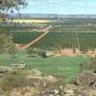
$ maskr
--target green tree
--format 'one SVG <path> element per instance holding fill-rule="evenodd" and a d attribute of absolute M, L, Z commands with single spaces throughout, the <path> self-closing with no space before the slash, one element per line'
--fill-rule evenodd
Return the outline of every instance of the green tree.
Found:
<path fill-rule="evenodd" d="M 25 0 L 0 0 L 0 11 L 8 10 L 13 9 L 19 10 L 22 6 L 24 7 L 26 5 Z"/>
<path fill-rule="evenodd" d="M 3 21 L 1 20 L 5 21 L 6 18 L 4 13 L 7 12 L 13 12 L 15 10 L 19 11 L 19 9 L 20 9 L 26 5 L 26 4 L 25 0 L 0 0 L 0 20 Z M 14 44 L 12 40 L 12 38 L 10 38 L 10 33 L 8 32 L 9 30 L 4 27 L 1 27 L 0 25 L 0 52 L 5 52 L 3 51 L 7 52 L 6 51 L 10 53 L 11 54 L 13 54 L 15 52 L 15 48 Z"/>

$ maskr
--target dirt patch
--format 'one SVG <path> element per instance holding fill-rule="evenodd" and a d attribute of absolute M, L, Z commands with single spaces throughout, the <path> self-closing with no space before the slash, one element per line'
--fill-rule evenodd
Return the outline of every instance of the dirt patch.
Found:
<path fill-rule="evenodd" d="M 96 51 L 92 51 L 90 50 L 84 53 L 83 53 L 78 49 L 77 48 L 74 53 L 74 50 L 70 48 L 71 49 L 63 49 L 56 52 L 56 55 L 59 56 L 71 56 L 84 55 L 94 57 L 96 56 Z"/>
<path fill-rule="evenodd" d="M 74 53 L 73 49 L 62 49 L 64 50 L 59 50 L 56 54 L 59 56 L 74 56 L 82 54 L 81 53 L 77 48 L 75 52 Z"/>

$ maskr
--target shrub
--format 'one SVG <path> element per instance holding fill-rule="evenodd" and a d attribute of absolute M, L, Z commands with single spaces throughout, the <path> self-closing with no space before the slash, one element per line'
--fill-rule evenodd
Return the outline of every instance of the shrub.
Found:
<path fill-rule="evenodd" d="M 0 83 L 0 87 L 3 91 L 7 91 L 13 89 L 11 88 L 20 87 L 24 87 L 26 83 L 25 84 L 26 80 L 26 79 L 24 75 L 21 71 L 15 71 L 11 73 L 7 73 L 3 78 Z"/>
<path fill-rule="evenodd" d="M 42 49 L 36 48 L 28 48 L 27 51 L 30 56 L 37 56 L 45 58 L 48 57 L 46 55 L 46 51 Z"/>

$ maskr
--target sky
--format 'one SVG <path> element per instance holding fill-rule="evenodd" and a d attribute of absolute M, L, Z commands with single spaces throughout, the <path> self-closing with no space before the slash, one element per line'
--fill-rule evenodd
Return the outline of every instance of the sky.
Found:
<path fill-rule="evenodd" d="M 28 13 L 33 14 L 31 13 L 35 14 L 33 13 L 37 14 L 35 13 L 42 14 L 66 14 L 64 15 L 69 14 L 96 14 L 96 0 L 26 0 L 28 4 L 26 8 L 25 6 L 25 8 L 21 10 L 21 13 Z"/>

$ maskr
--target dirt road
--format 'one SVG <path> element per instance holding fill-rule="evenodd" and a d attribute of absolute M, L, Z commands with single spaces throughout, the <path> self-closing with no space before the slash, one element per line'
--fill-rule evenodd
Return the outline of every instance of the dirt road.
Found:
<path fill-rule="evenodd" d="M 20 47 L 23 49 L 25 49 L 31 46 L 37 42 L 44 37 L 49 33 L 49 29 L 53 26 L 49 26 L 47 27 L 44 29 L 42 30 L 45 31 L 45 32 L 34 40 L 33 40 L 27 44 Z"/>

